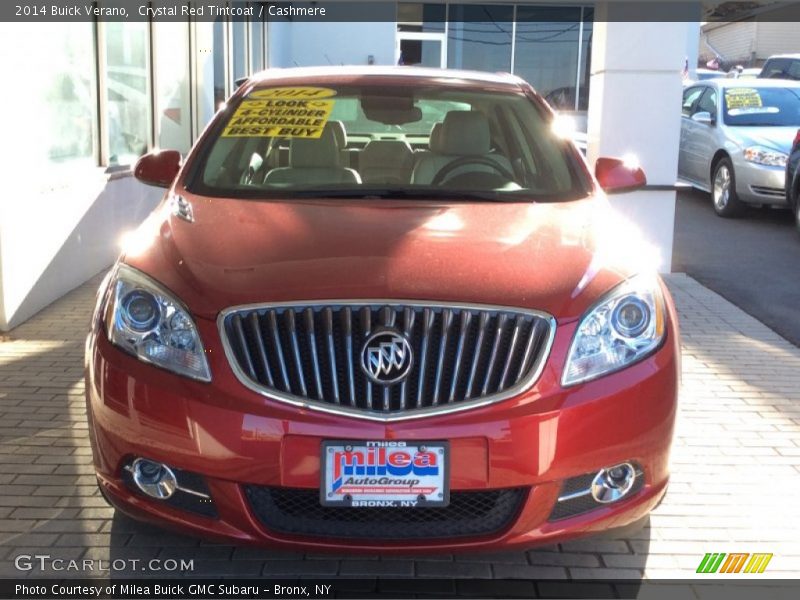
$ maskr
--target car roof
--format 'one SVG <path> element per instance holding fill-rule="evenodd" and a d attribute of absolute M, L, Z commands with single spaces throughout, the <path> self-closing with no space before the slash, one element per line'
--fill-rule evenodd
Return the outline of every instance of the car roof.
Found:
<path fill-rule="evenodd" d="M 692 87 L 696 85 L 713 86 L 721 88 L 737 87 L 764 88 L 800 88 L 800 81 L 784 79 L 747 79 L 743 80 L 738 78 L 720 78 L 718 79 L 709 79 L 696 82 Z"/>
<path fill-rule="evenodd" d="M 776 59 L 800 59 L 800 54 L 794 53 L 790 53 L 792 54 L 778 54 L 770 56 L 767 60 Z"/>
<path fill-rule="evenodd" d="M 271 68 L 255 74 L 249 80 L 256 85 L 295 79 L 302 80 L 303 84 L 313 83 L 314 79 L 329 80 L 334 79 L 344 83 L 351 79 L 355 82 L 363 82 L 364 78 L 399 78 L 406 77 L 421 80 L 427 79 L 445 85 L 451 82 L 469 82 L 477 84 L 490 84 L 494 86 L 506 86 L 517 89 L 526 82 L 513 74 L 499 72 L 493 73 L 478 71 L 407 66 L 358 66 L 331 66 L 284 68 Z"/>

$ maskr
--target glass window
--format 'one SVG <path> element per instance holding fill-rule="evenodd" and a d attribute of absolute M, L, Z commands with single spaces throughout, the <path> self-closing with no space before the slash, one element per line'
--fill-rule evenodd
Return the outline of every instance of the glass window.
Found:
<path fill-rule="evenodd" d="M 796 59 L 781 58 L 777 59 L 771 59 L 767 61 L 760 76 L 758 77 L 767 78 L 772 78 L 800 80 L 800 60 Z"/>
<path fill-rule="evenodd" d="M 105 103 L 105 133 L 108 146 L 107 160 L 110 165 L 130 164 L 147 151 L 150 135 L 150 99 L 148 61 L 148 24 L 139 22 L 107 22 L 100 25 L 104 27 L 105 43 L 105 60 L 102 66 L 105 78 L 103 91 Z"/>
<path fill-rule="evenodd" d="M 232 67 L 233 71 L 232 76 L 234 82 L 239 79 L 248 75 L 247 58 L 248 49 L 247 38 L 247 33 L 248 23 L 241 18 L 237 18 L 232 21 L 232 43 L 231 47 L 232 57 Z"/>
<path fill-rule="evenodd" d="M 403 65 L 414 65 L 418 66 L 438 68 L 442 66 L 442 42 L 439 40 L 428 40 L 400 39 L 400 55 L 398 60 L 398 64 Z"/>
<path fill-rule="evenodd" d="M 444 87 L 409 88 L 404 82 L 382 83 L 378 86 L 364 85 L 306 87 L 316 95 L 314 101 L 285 97 L 286 88 L 262 87 L 227 109 L 206 148 L 200 148 L 197 155 L 205 157 L 189 187 L 195 192 L 214 196 L 256 198 L 358 197 L 369 196 L 430 199 L 447 197 L 475 201 L 557 201 L 583 197 L 588 191 L 588 181 L 573 161 L 578 158 L 573 147 L 553 133 L 545 112 L 523 94 L 512 92 L 491 92 Z M 342 140 L 348 138 L 367 144 L 352 146 L 359 170 L 341 165 Z M 431 147 L 430 136 L 439 123 L 436 146 Z M 373 179 L 375 167 L 380 166 L 380 179 Z M 423 153 L 414 153 L 414 149 L 431 148 Z M 376 139 L 381 148 L 371 148 Z"/>
<path fill-rule="evenodd" d="M 683 95 L 682 110 L 683 115 L 688 117 L 692 115 L 692 107 L 705 89 L 704 87 L 693 87 L 685 90 Z"/>
<path fill-rule="evenodd" d="M 513 7 L 502 5 L 450 5 L 448 16 L 448 67 L 453 68 L 479 70 L 492 72 L 503 71 L 508 73 L 511 69 L 511 58 L 513 15 Z"/>
<path fill-rule="evenodd" d="M 583 32 L 581 42 L 582 47 L 581 52 L 581 58 L 579 68 L 579 89 L 577 110 L 584 111 L 588 110 L 589 95 L 592 46 L 593 28 L 594 10 L 591 8 L 584 7 L 583 12 Z"/>
<path fill-rule="evenodd" d="M 699 100 L 693 113 L 702 112 L 708 112 L 712 118 L 716 117 L 717 98 L 717 94 L 715 90 L 709 87 Z"/>
<path fill-rule="evenodd" d="M 226 70 L 225 59 L 227 55 L 226 42 L 225 22 L 222 18 L 218 18 L 213 24 L 213 47 L 212 51 L 213 61 L 214 102 L 214 111 L 225 101 L 227 96 L 226 91 Z"/>
<path fill-rule="evenodd" d="M 443 4 L 432 4 L 400 2 L 398 5 L 397 17 L 398 31 L 423 32 L 444 32 L 445 28 L 446 6 Z"/>
<path fill-rule="evenodd" d="M 250 49 L 251 53 L 250 62 L 250 69 L 251 73 L 255 73 L 264 69 L 265 50 L 264 37 L 264 22 L 258 19 L 259 9 L 258 3 L 254 3 L 255 7 L 253 20 L 250 23 Z M 264 7 L 264 14 L 266 14 L 266 7 Z"/>
<path fill-rule="evenodd" d="M 40 179 L 44 173 L 53 174 L 52 167 L 62 163 L 70 169 L 79 161 L 92 165 L 96 164 L 96 114 L 94 44 L 93 23 L 48 23 L 42 22 L 35 25 L 36 35 L 31 35 L 31 27 L 17 27 L 9 24 L 3 32 L 2 47 L 15 53 L 16 59 L 4 54 L 4 96 L 14 105 L 13 116 L 5 120 L 6 146 L 12 148 L 16 156 L 25 157 L 23 168 L 30 168 Z"/>
<path fill-rule="evenodd" d="M 155 40 L 155 60 L 156 126 L 156 145 L 161 148 L 178 150 L 186 155 L 191 147 L 191 105 L 189 72 L 189 26 L 185 23 L 160 21 L 153 24 Z"/>
<path fill-rule="evenodd" d="M 800 127 L 800 91 L 796 89 L 782 88 L 768 88 L 746 87 L 738 88 L 726 87 L 722 100 L 724 119 L 725 124 L 730 126 L 761 127 Z"/>
<path fill-rule="evenodd" d="M 572 7 L 566 8 L 526 6 L 518 6 L 517 13 L 516 42 L 514 71 L 537 89 L 555 109 L 566 110 L 576 110 L 576 86 L 579 69 L 578 59 L 581 24 L 581 9 Z"/>

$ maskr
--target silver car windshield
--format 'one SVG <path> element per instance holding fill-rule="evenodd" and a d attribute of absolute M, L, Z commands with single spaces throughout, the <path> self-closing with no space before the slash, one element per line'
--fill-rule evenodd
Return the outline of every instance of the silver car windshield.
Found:
<path fill-rule="evenodd" d="M 209 145 L 201 152 L 202 164 L 189 187 L 199 193 L 230 197 L 411 197 L 456 197 L 502 201 L 508 199 L 554 200 L 584 197 L 592 187 L 580 166 L 573 147 L 551 130 L 550 116 L 522 93 L 483 92 L 444 88 L 412 89 L 397 86 L 259 87 L 249 92 L 239 103 L 228 108 Z"/>
<path fill-rule="evenodd" d="M 747 87 L 728 87 L 724 89 L 723 116 L 725 124 L 731 126 L 800 126 L 800 88 L 769 88 Z"/>

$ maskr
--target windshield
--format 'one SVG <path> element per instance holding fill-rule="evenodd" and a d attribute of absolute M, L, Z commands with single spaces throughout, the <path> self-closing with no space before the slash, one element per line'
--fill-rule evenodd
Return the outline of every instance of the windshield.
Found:
<path fill-rule="evenodd" d="M 490 200 L 567 200 L 586 196 L 591 186 L 569 144 L 552 133 L 547 114 L 523 94 L 467 91 L 437 87 L 411 89 L 399 86 L 262 87 L 252 91 L 225 114 L 210 143 L 200 152 L 200 165 L 194 172 L 189 188 L 205 195 L 248 198 L 363 197 L 444 197 Z"/>
<path fill-rule="evenodd" d="M 733 87 L 724 89 L 723 115 L 725 124 L 732 126 L 800 126 L 800 89 L 790 88 L 773 88 Z"/>

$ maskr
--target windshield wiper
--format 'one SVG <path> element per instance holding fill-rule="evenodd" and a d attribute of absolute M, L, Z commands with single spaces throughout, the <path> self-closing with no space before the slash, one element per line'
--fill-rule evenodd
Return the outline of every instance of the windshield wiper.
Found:
<path fill-rule="evenodd" d="M 458 190 L 423 189 L 416 190 L 412 189 L 368 188 L 366 189 L 334 189 L 287 190 L 286 195 L 295 198 L 366 199 L 444 199 L 469 201 L 470 200 L 478 200 L 492 202 L 499 202 L 520 201 L 512 195 L 505 198 L 494 192 L 482 192 Z"/>

